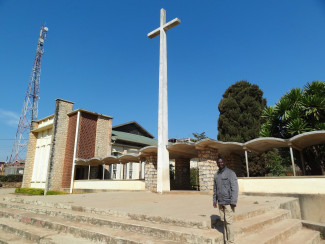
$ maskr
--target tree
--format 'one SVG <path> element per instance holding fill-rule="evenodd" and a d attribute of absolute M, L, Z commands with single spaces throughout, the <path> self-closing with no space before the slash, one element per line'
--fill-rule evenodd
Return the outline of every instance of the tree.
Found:
<path fill-rule="evenodd" d="M 263 96 L 263 91 L 259 89 L 259 87 L 246 81 L 239 81 L 229 87 L 225 92 L 221 101 L 220 102 L 218 107 L 220 114 L 218 121 L 218 140 L 224 141 L 245 142 L 259 137 L 259 134 L 262 122 L 261 117 L 263 111 L 266 106 L 266 100 Z M 255 176 L 264 176 L 267 172 L 265 165 L 264 155 L 261 156 L 254 153 L 249 153 L 250 175 Z M 243 174 L 247 173 L 246 172 L 244 163 L 243 168 Z"/>
<path fill-rule="evenodd" d="M 325 82 L 319 81 L 314 81 L 304 86 L 303 89 L 299 88 L 295 88 L 286 93 L 275 105 L 265 108 L 262 114 L 262 116 L 265 121 L 261 127 L 260 135 L 264 137 L 275 137 L 287 139 L 299 134 L 306 132 L 318 130 L 325 130 Z M 308 161 L 308 165 L 311 169 L 312 174 L 324 174 L 325 169 L 324 158 L 325 149 L 324 145 L 314 145 L 316 146 L 309 147 L 304 150 L 304 155 Z"/>
<path fill-rule="evenodd" d="M 192 133 L 195 138 L 191 138 L 191 141 L 196 142 L 204 139 L 208 137 L 205 135 L 205 132 L 201 132 L 203 133 Z"/>
<path fill-rule="evenodd" d="M 229 87 L 223 95 L 223 98 L 220 102 L 218 108 L 220 113 L 218 121 L 218 140 L 225 141 L 245 142 L 258 137 L 259 135 L 261 124 L 261 116 L 266 104 L 266 100 L 263 96 L 263 91 L 256 85 L 251 84 L 246 81 L 239 81 Z"/>
<path fill-rule="evenodd" d="M 284 95 L 275 106 L 267 107 L 263 112 L 262 116 L 265 120 L 261 128 L 260 135 L 264 137 L 272 136 L 286 139 L 305 132 L 317 130 L 325 130 L 325 83 L 320 81 L 315 81 L 306 85 L 305 85 L 303 89 L 299 88 L 294 88 Z"/>

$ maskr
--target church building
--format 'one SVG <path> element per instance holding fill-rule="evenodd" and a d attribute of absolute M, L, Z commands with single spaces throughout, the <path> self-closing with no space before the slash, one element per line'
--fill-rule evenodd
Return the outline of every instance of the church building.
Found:
<path fill-rule="evenodd" d="M 87 188 L 91 188 L 96 189 L 96 184 L 89 185 L 89 180 L 97 182 L 97 185 L 103 185 L 99 181 L 108 180 L 131 180 L 128 185 L 133 185 L 132 180 L 142 181 L 139 188 L 144 190 L 144 170 L 145 164 L 135 156 L 139 154 L 139 150 L 144 147 L 157 145 L 157 142 L 151 134 L 135 121 L 119 125 L 112 126 L 112 117 L 81 109 L 73 110 L 73 103 L 61 99 L 57 99 L 54 114 L 37 121 L 33 121 L 29 139 L 23 183 L 22 187 L 30 188 L 44 188 L 47 190 L 63 190 L 72 188 L 79 183 L 83 189 L 85 183 Z M 102 186 L 97 186 L 97 188 L 107 188 Z M 111 186 L 111 189 L 116 189 L 116 186 Z M 107 157 L 106 161 L 100 160 Z"/>

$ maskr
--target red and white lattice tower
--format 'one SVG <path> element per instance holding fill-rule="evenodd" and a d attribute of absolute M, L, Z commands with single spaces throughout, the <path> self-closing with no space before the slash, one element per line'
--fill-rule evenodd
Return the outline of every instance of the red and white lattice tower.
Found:
<path fill-rule="evenodd" d="M 40 85 L 41 59 L 44 52 L 43 46 L 47 34 L 48 28 L 42 25 L 41 28 L 37 46 L 36 54 L 32 71 L 29 81 L 25 98 L 17 129 L 16 136 L 10 157 L 9 162 L 14 162 L 20 160 L 24 160 L 26 155 L 27 148 L 30 129 L 32 121 L 37 120 L 38 114 L 39 87 Z"/>

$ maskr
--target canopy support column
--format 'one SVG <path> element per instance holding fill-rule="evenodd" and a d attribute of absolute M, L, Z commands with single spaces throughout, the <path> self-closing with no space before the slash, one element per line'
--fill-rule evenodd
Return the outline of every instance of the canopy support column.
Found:
<path fill-rule="evenodd" d="M 303 155 L 303 151 L 301 150 L 299 151 L 301 160 L 302 166 L 303 175 L 306 175 L 305 164 L 304 156 Z"/>
<path fill-rule="evenodd" d="M 88 172 L 88 181 L 90 178 L 90 171 L 91 167 L 89 163 Z"/>
<path fill-rule="evenodd" d="M 248 155 L 247 150 L 248 149 L 244 148 L 245 152 L 245 157 L 246 165 L 247 177 L 249 177 L 249 172 L 248 159 Z"/>
<path fill-rule="evenodd" d="M 121 161 L 120 162 L 120 179 L 123 179 L 123 169 Z"/>
<path fill-rule="evenodd" d="M 103 173 L 102 177 L 104 178 L 102 178 L 104 181 L 105 173 L 105 164 L 103 164 Z"/>
<path fill-rule="evenodd" d="M 293 175 L 296 176 L 295 167 L 293 154 L 293 150 L 291 144 L 290 147 L 290 152 L 292 165 Z"/>

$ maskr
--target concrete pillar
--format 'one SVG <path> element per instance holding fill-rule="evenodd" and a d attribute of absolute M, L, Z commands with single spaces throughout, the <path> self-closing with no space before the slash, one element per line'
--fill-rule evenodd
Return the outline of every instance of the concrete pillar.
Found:
<path fill-rule="evenodd" d="M 31 184 L 32 177 L 34 165 L 35 157 L 36 146 L 37 138 L 37 134 L 30 132 L 29 134 L 29 138 L 27 150 L 26 159 L 25 163 L 23 179 L 22 186 L 24 188 L 30 188 Z M 36 129 L 38 127 L 38 123 L 33 121 L 31 126 L 30 130 Z"/>
<path fill-rule="evenodd" d="M 46 182 L 45 187 L 45 195 L 48 190 L 61 190 L 62 184 L 65 157 L 67 137 L 68 137 L 68 130 L 69 120 L 68 113 L 72 112 L 73 107 L 73 103 L 71 102 L 60 99 L 56 99 L 56 104 L 53 122 L 53 133 L 50 151 L 49 159 L 49 163 Z M 71 172 L 68 172 L 69 177 L 71 176 Z M 71 170 L 72 161 L 69 169 Z M 70 183 L 70 179 L 68 182 Z"/>

